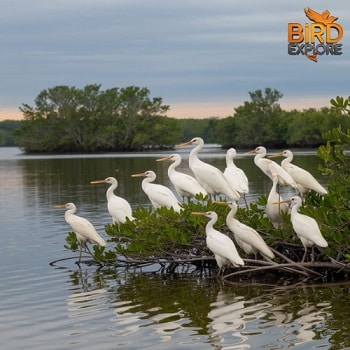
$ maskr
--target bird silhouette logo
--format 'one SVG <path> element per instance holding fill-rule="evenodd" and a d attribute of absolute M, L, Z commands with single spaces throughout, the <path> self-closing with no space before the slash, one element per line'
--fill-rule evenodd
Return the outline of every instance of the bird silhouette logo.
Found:
<path fill-rule="evenodd" d="M 338 17 L 332 16 L 330 16 L 330 11 L 328 10 L 323 11 L 322 13 L 318 13 L 317 11 L 313 10 L 309 7 L 304 9 L 305 14 L 307 18 L 316 23 L 321 23 L 325 25 L 331 24 L 337 20 L 338 20 Z M 315 62 L 317 62 L 317 54 L 306 54 L 306 57 L 311 60 Z"/>
<path fill-rule="evenodd" d="M 321 13 L 321 14 L 312 9 L 308 7 L 304 9 L 305 15 L 312 21 L 317 23 L 321 23 L 325 25 L 335 22 L 337 19 L 338 21 L 338 17 L 332 16 L 330 16 L 330 11 L 326 10 Z"/>
<path fill-rule="evenodd" d="M 343 36 L 343 29 L 341 25 L 337 23 L 338 17 L 331 15 L 330 10 L 325 10 L 322 12 L 318 12 L 308 7 L 304 9 L 305 16 L 312 22 L 303 24 L 293 22 L 288 24 L 288 54 L 293 55 L 297 55 L 302 54 L 312 61 L 317 63 L 319 55 L 342 55 L 342 45 L 340 42 Z"/>

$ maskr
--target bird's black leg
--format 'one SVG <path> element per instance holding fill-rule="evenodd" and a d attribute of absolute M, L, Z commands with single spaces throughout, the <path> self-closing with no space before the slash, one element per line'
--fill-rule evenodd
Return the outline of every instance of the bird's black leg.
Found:
<path fill-rule="evenodd" d="M 305 251 L 301 262 L 304 263 L 306 257 L 307 251 L 307 247 L 304 247 Z"/>
<path fill-rule="evenodd" d="M 246 195 L 244 192 L 243 196 L 246 207 L 246 208 L 249 212 L 249 207 L 246 199 Z"/>

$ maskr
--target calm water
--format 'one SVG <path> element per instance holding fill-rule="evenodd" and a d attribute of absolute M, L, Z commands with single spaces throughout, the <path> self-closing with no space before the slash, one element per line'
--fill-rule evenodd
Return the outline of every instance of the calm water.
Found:
<path fill-rule="evenodd" d="M 98 269 L 82 265 L 80 270 L 73 259 L 63 260 L 51 267 L 49 263 L 54 260 L 74 257 L 73 253 L 64 249 L 65 237 L 70 229 L 64 220 L 62 211 L 53 209 L 54 205 L 71 201 L 77 204 L 79 214 L 88 218 L 103 236 L 104 224 L 112 222 L 105 206 L 105 185 L 89 185 L 90 181 L 116 175 L 120 184 L 118 193 L 128 199 L 133 207 L 150 205 L 141 190 L 140 179 L 131 179 L 130 174 L 152 169 L 158 174 L 157 182 L 169 185 L 166 172 L 168 165 L 154 160 L 169 153 L 55 156 L 24 156 L 17 148 L 0 148 L 0 209 L 1 235 L 0 258 L 1 279 L 0 314 L 0 349 L 251 349 L 344 349 L 350 346 L 350 284 L 309 286 L 302 288 L 248 285 L 221 285 L 213 278 L 192 274 L 163 275 L 151 270 Z M 268 192 L 271 184 L 254 164 L 252 156 L 241 155 L 236 164 L 245 170 L 251 182 L 249 200 L 253 201 L 261 194 Z M 313 152 L 298 152 L 294 162 L 312 171 L 318 178 L 317 165 L 318 161 Z M 208 148 L 202 158 L 223 169 L 225 165 L 224 151 L 217 148 Z M 187 162 L 189 149 L 182 149 L 181 152 Z"/>

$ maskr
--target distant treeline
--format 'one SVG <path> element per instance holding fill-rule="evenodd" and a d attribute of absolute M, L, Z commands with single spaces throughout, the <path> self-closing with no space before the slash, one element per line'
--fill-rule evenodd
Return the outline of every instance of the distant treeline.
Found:
<path fill-rule="evenodd" d="M 350 119 L 331 107 L 315 109 L 284 111 L 278 103 L 283 95 L 279 91 L 268 88 L 249 93 L 250 100 L 233 110 L 233 115 L 225 118 L 185 119 L 170 118 L 166 116 L 169 106 L 163 104 L 162 97 L 152 98 L 148 89 L 132 86 L 121 88 L 114 88 L 102 91 L 100 85 L 88 85 L 82 89 L 65 86 L 58 86 L 42 91 L 36 98 L 34 107 L 25 104 L 20 108 L 25 118 L 21 121 L 7 120 L 0 122 L 0 146 L 18 146 L 28 153 L 41 152 L 90 152 L 135 151 L 164 148 L 171 148 L 177 143 L 189 140 L 196 136 L 202 137 L 206 143 L 219 143 L 225 148 L 232 146 L 239 148 L 251 148 L 261 145 L 271 148 L 316 147 L 324 143 L 321 134 L 340 125 L 344 129 L 350 129 Z"/>

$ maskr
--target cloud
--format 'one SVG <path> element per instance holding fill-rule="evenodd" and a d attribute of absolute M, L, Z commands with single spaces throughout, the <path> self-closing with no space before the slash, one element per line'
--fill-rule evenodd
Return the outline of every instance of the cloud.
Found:
<path fill-rule="evenodd" d="M 313 99 L 330 99 L 336 95 L 348 95 L 348 83 L 344 73 L 350 64 L 347 42 L 344 37 L 344 55 L 336 57 L 321 57 L 317 65 L 303 57 L 295 57 L 287 55 L 287 23 L 292 21 L 303 22 L 308 21 L 303 12 L 305 4 L 298 1 L 292 2 L 249 0 L 240 3 L 229 0 L 182 0 L 171 2 L 160 0 L 101 0 L 52 0 L 47 2 L 27 0 L 4 0 L 0 17 L 0 37 L 3 53 L 0 58 L 2 87 L 0 91 L 0 109 L 8 108 L 15 109 L 23 103 L 33 104 L 34 99 L 41 90 L 61 84 L 80 87 L 98 82 L 104 88 L 133 85 L 149 87 L 152 95 L 162 97 L 166 104 L 195 106 L 202 112 L 201 104 L 228 105 L 247 100 L 248 92 L 269 87 L 279 89 L 288 100 L 304 99 L 306 95 Z M 320 11 L 327 9 L 337 16 L 345 34 L 350 31 L 350 15 L 347 1 L 342 0 L 332 3 L 322 0 L 310 0 L 307 6 Z"/>

